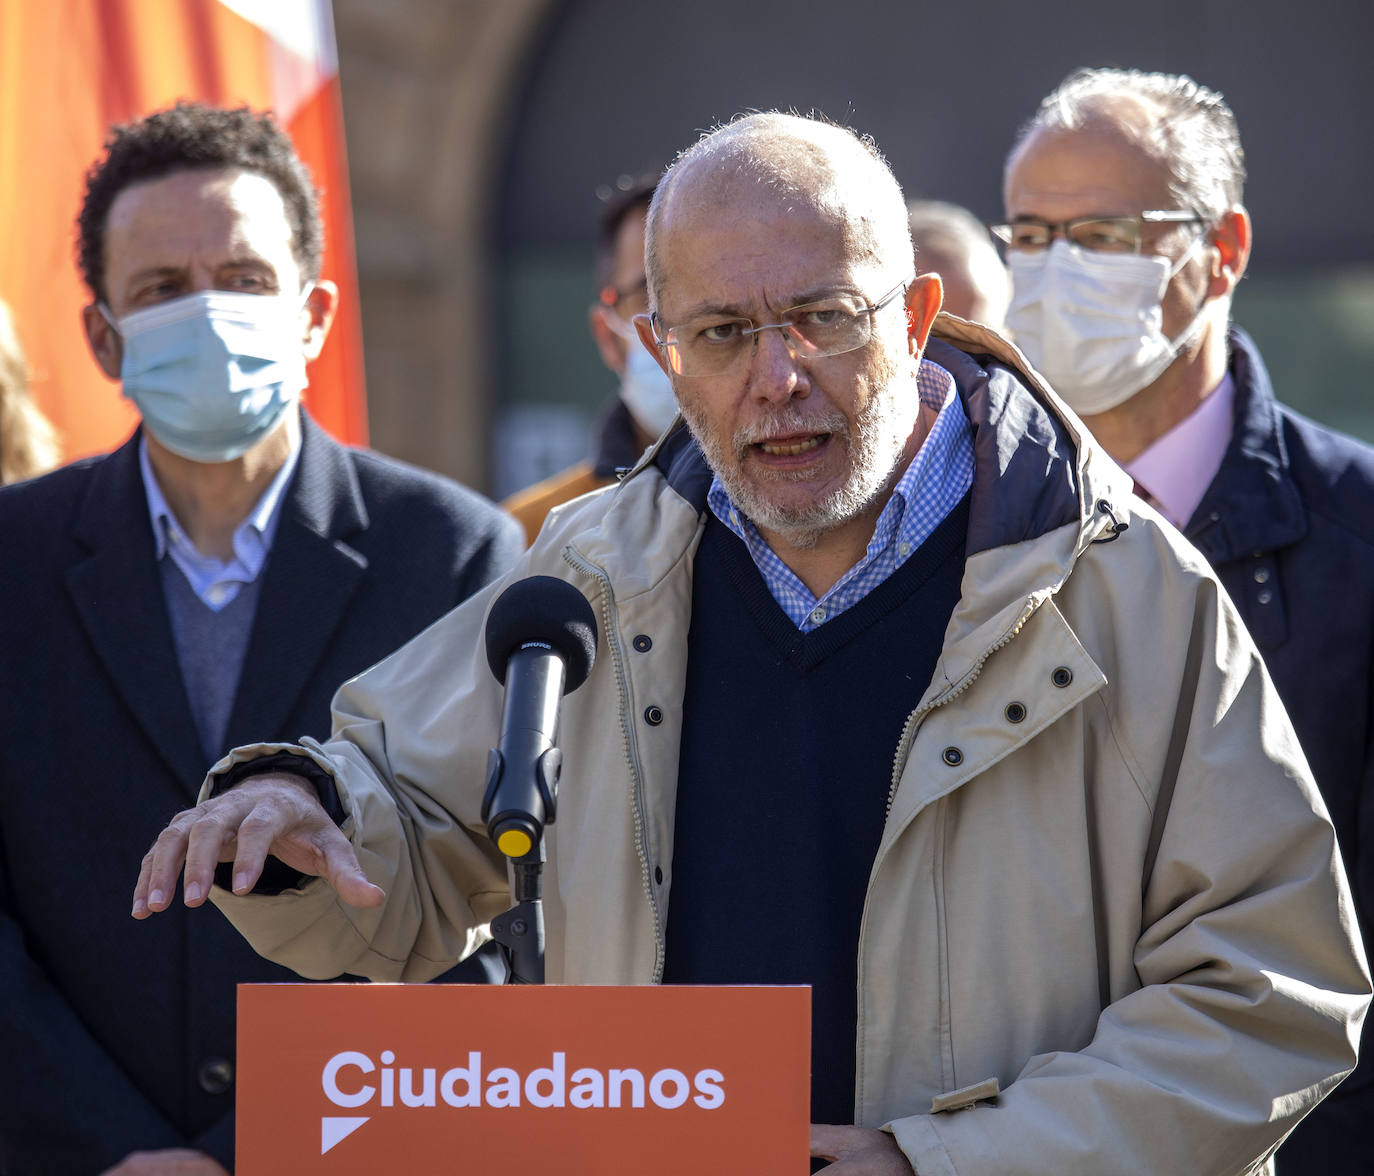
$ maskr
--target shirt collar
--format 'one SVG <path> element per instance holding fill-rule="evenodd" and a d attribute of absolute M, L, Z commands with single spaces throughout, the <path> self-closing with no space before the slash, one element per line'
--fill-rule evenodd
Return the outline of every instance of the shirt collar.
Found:
<path fill-rule="evenodd" d="M 1177 527 L 1183 528 L 1191 518 L 1220 467 L 1232 435 L 1235 386 L 1228 370 L 1218 385 L 1190 414 L 1153 442 L 1124 468 L 1158 505 L 1162 513 Z"/>
<path fill-rule="evenodd" d="M 843 600 L 843 607 L 859 599 L 870 586 L 863 569 L 903 561 L 928 535 L 969 487 L 972 473 L 972 457 L 968 423 L 951 373 L 935 362 L 923 359 L 918 370 L 919 423 L 924 427 L 925 440 L 899 480 L 878 519 L 864 556 L 827 591 L 821 601 Z M 744 542 L 778 602 L 799 626 L 817 600 L 769 546 L 752 521 L 736 508 L 720 478 L 713 477 L 706 501 L 715 516 Z M 892 553 L 891 561 L 879 558 Z"/>
<path fill-rule="evenodd" d="M 296 433 L 286 460 L 248 515 L 235 530 L 233 540 L 235 555 L 255 577 L 265 560 L 275 535 L 285 491 L 298 464 L 301 445 L 300 434 Z M 151 465 L 145 436 L 139 436 L 139 463 L 154 536 L 156 555 L 160 561 L 168 553 L 169 536 L 190 552 L 197 552 L 166 500 Z"/>

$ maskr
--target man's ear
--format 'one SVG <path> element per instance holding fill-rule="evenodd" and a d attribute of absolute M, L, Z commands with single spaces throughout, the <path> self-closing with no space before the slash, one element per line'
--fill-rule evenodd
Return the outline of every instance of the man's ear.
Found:
<path fill-rule="evenodd" d="M 307 318 L 303 340 L 306 361 L 312 361 L 318 357 L 326 339 L 338 307 L 339 294 L 337 284 L 327 280 L 317 280 L 304 304 L 303 311 Z"/>
<path fill-rule="evenodd" d="M 942 281 L 937 273 L 929 272 L 916 276 L 908 287 L 906 297 L 909 346 L 909 352 L 913 355 L 920 354 L 925 348 L 931 326 L 942 305 L 943 297 Z"/>
<path fill-rule="evenodd" d="M 101 369 L 110 379 L 116 380 L 120 379 L 122 359 L 122 339 L 94 302 L 82 308 L 82 318 L 85 336 L 93 356 Z"/>
<path fill-rule="evenodd" d="M 659 345 L 654 335 L 651 317 L 649 314 L 636 314 L 632 320 L 639 337 L 640 342 L 651 354 L 670 380 L 674 374 L 669 365 L 665 349 Z"/>
<path fill-rule="evenodd" d="M 1209 278 L 1208 297 L 1226 296 L 1233 292 L 1247 266 L 1251 248 L 1251 220 L 1244 206 L 1237 205 L 1222 215 L 1211 235 L 1211 243 L 1215 249 Z"/>
<path fill-rule="evenodd" d="M 607 318 L 609 311 L 601 305 L 593 305 L 589 310 L 588 318 L 590 331 L 605 366 L 617 375 L 623 374 L 627 359 L 627 347 L 637 345 L 634 339 L 626 339 L 612 328 Z"/>

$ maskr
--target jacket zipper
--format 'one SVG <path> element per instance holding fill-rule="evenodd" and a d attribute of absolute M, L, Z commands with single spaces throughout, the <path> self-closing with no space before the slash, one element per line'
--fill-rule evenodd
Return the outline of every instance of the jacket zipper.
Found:
<path fill-rule="evenodd" d="M 899 739 L 884 814 L 884 824 L 890 814 L 895 795 L 919 725 L 930 712 L 947 704 L 967 690 L 980 675 L 983 666 L 991 655 L 1006 645 L 1018 635 L 1039 605 L 1033 597 L 1028 599 L 1019 616 L 1004 634 L 984 651 L 971 670 L 957 687 L 924 707 L 919 707 L 908 716 Z M 865 1061 L 862 1043 L 864 1034 L 864 993 L 866 984 L 864 970 L 864 938 L 868 920 L 867 897 L 861 922 L 856 982 L 858 998 L 856 1029 L 855 1113 L 860 1116 L 864 1099 Z"/>
<path fill-rule="evenodd" d="M 1030 598 L 1011 628 L 984 651 L 973 667 L 957 687 L 923 707 L 919 707 L 909 715 L 902 731 L 896 753 L 884 815 L 885 819 L 890 813 L 898 786 L 913 744 L 916 731 L 924 717 L 932 711 L 947 704 L 965 692 L 980 675 L 983 666 L 991 655 L 1010 643 L 1020 632 L 1026 623 L 1039 606 L 1035 598 Z"/>
<path fill-rule="evenodd" d="M 665 942 L 659 905 L 651 882 L 647 838 L 647 822 L 642 774 L 633 753 L 633 739 L 628 704 L 628 685 L 612 607 L 613 594 L 610 580 L 606 572 L 582 559 L 570 546 L 563 549 L 562 558 L 574 569 L 599 581 L 603 587 L 601 607 L 603 626 L 607 647 L 611 654 L 620 700 L 620 715 L 624 755 L 632 782 L 632 809 L 637 852 L 640 858 L 643 889 L 651 908 L 655 941 L 655 958 L 651 983 L 661 984 L 665 961 Z"/>

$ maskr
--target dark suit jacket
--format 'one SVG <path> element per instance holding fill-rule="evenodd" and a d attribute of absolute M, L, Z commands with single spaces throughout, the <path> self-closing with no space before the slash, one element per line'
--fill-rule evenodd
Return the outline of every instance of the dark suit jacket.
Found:
<path fill-rule="evenodd" d="M 1374 510 L 1374 448 L 1307 420 L 1277 400 L 1261 357 L 1249 335 L 1234 326 L 1230 333 L 1229 369 L 1237 389 L 1232 437 L 1222 464 L 1184 532 L 1215 568 L 1253 636 L 1294 727 L 1332 818 L 1350 881 L 1367 953 L 1374 953 Z M 1363 1176 L 1374 1169 L 1374 1021 L 1366 1019 L 1357 1069 L 1298 1126 L 1276 1155 L 1279 1173 Z"/>
<path fill-rule="evenodd" d="M 193 803 L 207 766 L 181 679 L 157 566 L 134 438 L 113 454 L 72 464 L 43 478 L 0 489 L 0 1058 L 0 1172 L 93 1175 L 134 1150 L 198 1146 L 231 1167 L 236 982 L 298 979 L 259 958 L 217 912 L 180 906 L 142 923 L 130 918 L 131 893 L 142 855 L 171 815 Z M 328 734 L 330 698 L 338 685 L 386 655 L 511 564 L 524 545 L 519 526 L 480 496 L 440 477 L 337 444 L 305 418 L 299 465 L 285 499 L 226 736 L 225 750 L 241 743 Z"/>

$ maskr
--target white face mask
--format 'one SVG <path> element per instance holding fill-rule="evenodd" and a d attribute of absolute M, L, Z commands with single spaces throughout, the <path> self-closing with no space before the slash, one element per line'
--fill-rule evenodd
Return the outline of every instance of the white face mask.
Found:
<path fill-rule="evenodd" d="M 1163 335 L 1161 302 L 1170 280 L 1185 265 L 1204 238 L 1199 236 L 1176 264 L 1154 255 L 1099 253 L 1056 239 L 1047 250 L 1036 252 L 1013 251 L 1008 255 L 1014 293 L 1005 322 L 1013 339 L 1054 390 L 1079 414 L 1096 414 L 1115 408 L 1155 381 L 1191 341 L 1203 323 L 1206 302 L 1173 341 Z"/>
<path fill-rule="evenodd" d="M 626 360 L 618 395 L 640 427 L 655 439 L 675 420 L 678 409 L 669 378 L 653 357 L 645 348 L 633 328 L 616 322 L 608 313 L 606 320 L 613 330 L 626 341 Z"/>

